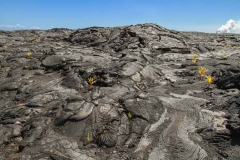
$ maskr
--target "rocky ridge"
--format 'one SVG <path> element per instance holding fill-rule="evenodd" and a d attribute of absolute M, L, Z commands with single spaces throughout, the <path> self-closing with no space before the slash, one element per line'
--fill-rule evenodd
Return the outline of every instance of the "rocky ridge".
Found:
<path fill-rule="evenodd" d="M 96 27 L 74 30 L 64 28 L 45 30 L 0 31 L 0 123 L 0 159 L 25 160 L 31 159 L 52 160 L 100 160 L 145 159 L 154 160 L 167 159 L 171 160 L 220 159 L 240 159 L 239 139 L 240 115 L 240 98 L 239 94 L 240 74 L 240 34 L 212 34 L 192 32 L 181 32 L 167 29 L 155 24 L 140 24 L 128 26 L 108 28 Z M 208 86 L 205 80 L 199 78 L 198 66 L 203 66 L 208 69 L 207 75 L 214 77 L 214 83 Z M 192 63 L 193 53 L 198 53 L 197 63 Z"/>

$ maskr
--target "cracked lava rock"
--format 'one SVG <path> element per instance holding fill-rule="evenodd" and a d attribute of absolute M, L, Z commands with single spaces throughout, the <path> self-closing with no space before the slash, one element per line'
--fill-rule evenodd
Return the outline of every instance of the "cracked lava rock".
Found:
<path fill-rule="evenodd" d="M 240 34 L 213 34 L 194 32 L 181 32 L 167 29 L 152 23 L 110 28 L 96 27 L 74 30 L 64 28 L 45 30 L 0 31 L 0 160 L 7 160 L 135 160 L 175 160 L 240 159 L 240 93 Z M 204 66 L 207 70 L 205 75 L 199 76 L 198 66 Z M 212 76 L 214 80 L 212 84 L 207 84 L 204 76 Z M 194 54 L 198 54 L 196 63 L 192 62 Z"/>

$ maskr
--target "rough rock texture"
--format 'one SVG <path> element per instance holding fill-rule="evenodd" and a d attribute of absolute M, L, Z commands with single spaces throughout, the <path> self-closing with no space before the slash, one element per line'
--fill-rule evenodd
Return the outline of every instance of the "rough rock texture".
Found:
<path fill-rule="evenodd" d="M 140 25 L 109 28 L 96 27 L 74 30 L 64 29 L 13 31 L 0 31 L 0 160 L 28 160 L 32 159 L 51 160 L 128 160 L 132 159 L 167 160 L 197 160 L 240 159 L 240 98 L 239 94 L 240 84 L 240 35 L 234 34 L 214 34 L 172 31 L 154 24 L 140 24 Z M 203 66 L 209 70 L 206 74 L 214 77 L 214 83 L 209 86 L 204 79 L 200 79 L 198 72 L 198 66 Z M 196 65 L 192 63 L 193 53 L 199 53 Z M 221 51 L 225 51 L 226 55 L 221 55 Z M 89 79 L 93 77 L 93 85 Z M 33 55 L 26 55 L 29 51 Z"/>

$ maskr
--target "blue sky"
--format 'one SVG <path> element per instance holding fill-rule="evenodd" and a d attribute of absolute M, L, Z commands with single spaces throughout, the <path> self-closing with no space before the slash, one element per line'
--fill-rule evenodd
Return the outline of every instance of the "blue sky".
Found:
<path fill-rule="evenodd" d="M 215 33 L 217 29 L 227 22 L 230 18 L 237 22 L 240 20 L 240 0 L 1 0 L 0 5 L 0 30 L 8 29 L 6 30 L 21 29 L 48 29 L 53 27 L 58 28 L 67 28 L 74 29 L 95 26 L 109 27 L 147 23 L 155 23 L 164 27 L 181 31 L 194 31 L 211 32 Z"/>

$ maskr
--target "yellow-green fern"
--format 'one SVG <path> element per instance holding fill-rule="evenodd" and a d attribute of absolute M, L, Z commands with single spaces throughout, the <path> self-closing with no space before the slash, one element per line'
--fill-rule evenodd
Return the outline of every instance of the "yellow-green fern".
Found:
<path fill-rule="evenodd" d="M 91 141 L 91 135 L 88 131 L 87 140 L 89 144 Z"/>
<path fill-rule="evenodd" d="M 132 115 L 129 111 L 127 115 L 129 119 L 132 119 L 133 116 Z"/>

